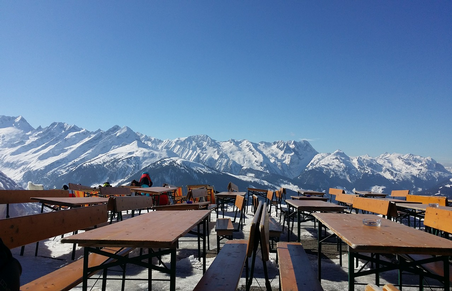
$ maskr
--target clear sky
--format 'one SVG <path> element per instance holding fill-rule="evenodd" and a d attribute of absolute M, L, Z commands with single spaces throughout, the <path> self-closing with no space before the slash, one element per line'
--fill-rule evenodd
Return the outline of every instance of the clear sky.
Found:
<path fill-rule="evenodd" d="M 204 133 L 216 140 L 247 139 L 253 141 L 308 140 L 318 152 L 332 152 L 339 149 L 351 156 L 365 155 L 377 156 L 383 153 L 409 153 L 431 157 L 447 166 L 452 166 L 452 1 L 214 1 L 20 1 L 0 0 L 0 115 L 23 116 L 34 127 L 49 125 L 56 120 L 91 130 L 106 130 L 115 125 L 128 126 L 135 131 L 161 139 L 171 139 Z"/>

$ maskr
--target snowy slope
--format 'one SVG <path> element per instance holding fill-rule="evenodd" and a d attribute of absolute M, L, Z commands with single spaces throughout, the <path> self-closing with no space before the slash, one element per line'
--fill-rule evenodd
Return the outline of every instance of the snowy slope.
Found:
<path fill-rule="evenodd" d="M 207 181 L 225 184 L 231 179 L 244 186 L 257 184 L 274 186 L 289 185 L 294 188 L 326 189 L 331 186 L 341 185 L 347 188 L 369 189 L 376 186 L 382 189 L 407 188 L 415 192 L 430 188 L 442 181 L 452 177 L 452 173 L 429 157 L 422 157 L 409 154 L 383 154 L 375 158 L 367 156 L 350 157 L 341 151 L 330 153 L 319 153 L 306 141 L 282 141 L 253 143 L 247 140 L 216 141 L 205 135 L 192 136 L 170 140 L 162 140 L 137 133 L 127 127 L 114 126 L 106 131 L 100 130 L 91 132 L 73 125 L 57 122 L 43 128 L 39 127 L 34 130 L 23 117 L 0 116 L 0 169 L 10 178 L 23 187 L 30 181 L 44 184 L 46 188 L 60 188 L 69 182 L 95 186 L 107 181 L 113 184 L 126 184 L 144 169 L 152 170 L 158 182 L 172 184 Z M 185 175 L 184 182 L 176 175 Z"/>

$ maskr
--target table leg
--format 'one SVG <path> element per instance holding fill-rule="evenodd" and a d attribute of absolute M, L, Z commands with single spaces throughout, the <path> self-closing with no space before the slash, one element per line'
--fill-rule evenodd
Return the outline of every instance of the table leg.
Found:
<path fill-rule="evenodd" d="M 83 291 L 87 291 L 88 272 L 88 263 L 89 253 L 89 249 L 88 247 L 84 247 L 83 270 L 83 280 L 82 289 Z"/>
<path fill-rule="evenodd" d="M 353 252 L 350 251 L 350 249 L 349 247 L 348 258 L 349 262 L 348 263 L 349 272 L 348 273 L 349 287 L 349 291 L 354 291 L 354 275 L 355 277 L 354 270 L 354 261 L 355 257 Z"/>
<path fill-rule="evenodd" d="M 321 257 L 322 245 L 321 234 L 322 224 L 319 220 L 318 225 L 318 255 L 317 259 L 318 265 L 318 277 L 319 283 L 321 280 Z"/>
<path fill-rule="evenodd" d="M 206 236 L 208 236 L 207 230 L 208 228 L 208 219 L 206 218 L 203 222 L 203 275 L 206 271 Z"/>
<path fill-rule="evenodd" d="M 301 214 L 298 208 L 297 211 L 297 228 L 298 234 L 297 232 L 298 240 L 296 241 L 300 242 L 301 240 L 300 236 L 301 234 Z"/>
<path fill-rule="evenodd" d="M 171 257 L 171 261 L 170 266 L 171 264 L 170 277 L 170 291 L 175 291 L 176 289 L 176 248 L 172 248 L 171 251 L 170 255 Z"/>

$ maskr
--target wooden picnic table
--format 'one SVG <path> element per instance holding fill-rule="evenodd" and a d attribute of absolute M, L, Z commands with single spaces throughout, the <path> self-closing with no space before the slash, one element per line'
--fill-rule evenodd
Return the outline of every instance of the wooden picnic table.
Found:
<path fill-rule="evenodd" d="M 247 188 L 246 206 L 248 206 L 248 202 L 252 196 L 252 195 L 256 195 L 264 198 L 265 200 L 267 196 L 268 189 L 263 189 L 255 188 L 249 187 L 251 188 Z"/>
<path fill-rule="evenodd" d="M 372 274 L 376 274 L 376 280 L 375 284 L 379 285 L 379 273 L 385 271 L 397 269 L 401 271 L 407 271 L 415 269 L 422 262 L 403 263 L 399 260 L 391 261 L 380 259 L 379 254 L 421 254 L 436 255 L 437 257 L 429 260 L 442 261 L 444 264 L 444 270 L 445 290 L 449 290 L 449 265 L 448 256 L 452 255 L 452 241 L 387 219 L 381 218 L 381 225 L 378 227 L 367 226 L 363 224 L 363 219 L 368 218 L 380 218 L 376 215 L 362 214 L 318 213 L 312 214 L 318 221 L 318 278 L 321 279 L 321 264 L 322 242 L 326 239 L 320 235 L 323 233 L 323 227 L 327 227 L 330 231 L 348 245 L 349 289 L 350 291 L 354 290 L 355 278 L 361 276 Z M 354 264 L 355 258 L 363 259 L 374 262 L 375 268 L 355 273 L 355 268 Z"/>
<path fill-rule="evenodd" d="M 39 202 L 42 204 L 42 212 L 44 207 L 47 206 L 53 209 L 50 205 L 56 205 L 60 207 L 64 206 L 72 208 L 73 207 L 79 207 L 89 205 L 103 204 L 107 204 L 110 198 L 96 197 L 31 197 L 31 200 Z"/>
<path fill-rule="evenodd" d="M 297 193 L 302 195 L 305 196 L 318 196 L 323 197 L 325 193 L 323 192 L 315 191 L 311 190 L 307 190 L 301 189 L 297 191 Z"/>
<path fill-rule="evenodd" d="M 61 239 L 63 243 L 77 243 L 84 248 L 83 290 L 87 291 L 87 284 L 88 274 L 93 270 L 87 267 L 88 264 L 87 259 L 90 253 L 96 253 L 117 259 L 114 263 L 109 264 L 109 267 L 131 263 L 146 267 L 149 271 L 148 278 L 148 288 L 151 289 L 152 279 L 152 270 L 155 269 L 170 275 L 170 291 L 176 291 L 176 250 L 179 238 L 190 232 L 194 228 L 198 225 L 198 230 L 202 227 L 202 232 L 198 231 L 198 253 L 200 248 L 200 239 L 203 240 L 202 252 L 203 262 L 203 273 L 206 269 L 206 245 L 207 223 L 210 210 L 201 210 L 197 211 L 155 211 L 138 216 L 99 228 Z M 139 252 L 136 256 L 115 257 L 99 248 L 103 247 L 117 247 L 148 248 L 148 253 Z M 152 266 L 152 258 L 161 256 L 169 253 L 171 259 L 169 267 L 164 264 L 157 266 Z M 158 252 L 152 249 L 160 249 Z"/>
<path fill-rule="evenodd" d="M 383 193 L 377 193 L 369 191 L 354 191 L 355 194 L 357 194 L 362 197 L 373 198 L 383 198 L 387 197 L 387 194 Z"/>
<path fill-rule="evenodd" d="M 428 204 L 416 203 L 409 202 L 407 203 L 397 203 L 396 205 L 397 209 L 401 212 L 402 216 L 404 215 L 408 217 L 408 226 L 411 226 L 411 220 L 410 218 L 411 216 L 416 218 L 423 219 L 426 211 L 427 207 L 432 207 Z M 439 208 L 447 210 L 452 211 L 452 207 L 444 206 L 437 206 L 437 208 Z M 414 226 L 416 229 L 416 220 L 414 220 Z M 420 227 L 421 223 L 419 220 L 419 225 Z"/>
<path fill-rule="evenodd" d="M 237 195 L 244 196 L 245 196 L 247 192 L 220 192 L 215 194 L 216 198 L 216 201 L 218 201 L 218 205 L 220 206 L 224 217 L 224 205 L 229 202 L 234 202 L 236 198 Z M 217 215 L 218 217 L 218 213 L 217 211 Z"/>
<path fill-rule="evenodd" d="M 175 187 L 138 187 L 134 188 L 132 187 L 129 189 L 133 192 L 140 193 L 145 193 L 150 195 L 154 197 L 154 198 L 158 197 L 163 194 L 168 193 L 174 193 L 179 188 Z M 158 199 L 154 199 L 155 205 L 159 205 L 160 199 L 156 198 Z"/>
<path fill-rule="evenodd" d="M 208 200 L 204 202 L 197 202 L 187 203 L 187 202 L 175 204 L 167 205 L 155 206 L 154 209 L 157 210 L 196 210 L 207 209 L 210 203 L 211 204 Z"/>
<path fill-rule="evenodd" d="M 346 207 L 339 205 L 333 203 L 317 200 L 285 200 L 288 207 L 288 231 L 289 229 L 289 217 L 297 215 L 298 219 L 297 230 L 297 238 L 300 242 L 301 223 L 308 220 L 307 217 L 311 217 L 313 212 L 321 211 L 324 212 L 343 212 Z M 288 234 L 288 241 L 290 237 Z"/>

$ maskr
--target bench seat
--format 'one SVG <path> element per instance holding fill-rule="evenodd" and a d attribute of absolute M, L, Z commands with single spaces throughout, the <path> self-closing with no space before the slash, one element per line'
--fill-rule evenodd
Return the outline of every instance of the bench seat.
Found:
<path fill-rule="evenodd" d="M 280 279 L 281 291 L 294 290 L 323 290 L 323 289 L 315 274 L 308 257 L 304 249 L 300 243 L 280 242 L 277 245 L 277 252 L 279 264 Z"/>
<path fill-rule="evenodd" d="M 50 273 L 36 279 L 22 286 L 21 285 L 21 290 L 69 290 L 80 284 L 83 279 L 83 258 L 64 266 Z M 89 267 L 97 266 L 108 262 L 112 260 L 101 255 L 92 253 L 89 257 Z M 115 253 L 122 256 L 127 255 L 133 248 L 104 248 L 103 250 L 110 253 Z M 91 272 L 89 276 L 93 275 L 98 272 Z"/>
<path fill-rule="evenodd" d="M 222 238 L 232 239 L 233 233 L 235 229 L 233 225 L 232 220 L 229 218 L 218 218 L 216 222 L 215 231 L 216 229 L 217 237 L 217 253 L 219 253 L 220 249 L 220 242 Z"/>
<path fill-rule="evenodd" d="M 233 291 L 237 290 L 238 284 L 241 277 L 247 256 L 247 241 L 228 241 L 223 247 L 194 289 L 195 291 L 206 290 L 212 290 Z"/>

